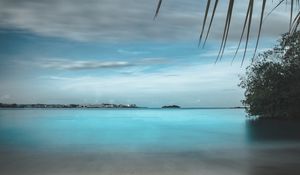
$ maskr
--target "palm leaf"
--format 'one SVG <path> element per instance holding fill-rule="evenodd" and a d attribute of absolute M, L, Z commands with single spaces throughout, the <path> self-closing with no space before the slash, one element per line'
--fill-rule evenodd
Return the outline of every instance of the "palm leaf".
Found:
<path fill-rule="evenodd" d="M 207 0 L 207 4 L 205 13 L 201 32 L 199 39 L 198 48 L 200 46 L 204 31 L 207 18 L 211 2 L 211 0 Z"/>
<path fill-rule="evenodd" d="M 218 56 L 216 60 L 216 61 L 221 60 L 224 53 L 224 52 L 226 45 L 228 37 L 228 35 L 230 27 L 231 20 L 233 9 L 234 4 L 234 0 L 230 0 L 229 2 L 227 14 L 225 25 L 224 31 L 223 34 L 222 42 L 219 52 Z"/>
<path fill-rule="evenodd" d="M 158 15 L 161 7 L 162 1 L 162 0 L 159 0 L 155 13 L 154 20 Z"/>
<path fill-rule="evenodd" d="M 266 16 L 265 19 L 267 19 L 267 17 L 271 15 L 282 3 L 286 1 L 287 0 L 282 0 L 278 3 L 277 4 Z"/>
<path fill-rule="evenodd" d="M 241 43 L 244 35 L 247 24 L 247 23 L 249 16 L 251 8 L 251 1 L 249 1 L 248 7 L 246 15 L 244 22 L 242 33 L 239 41 L 238 46 L 234 55 L 233 59 L 232 60 L 232 64 L 234 60 L 235 59 L 240 48 Z"/>
<path fill-rule="evenodd" d="M 292 23 L 292 27 L 290 33 L 292 33 L 296 32 L 300 22 L 300 13 L 299 11 L 295 18 L 293 22 Z"/>
<path fill-rule="evenodd" d="M 293 8 L 294 2 L 294 0 L 291 0 L 291 6 L 290 15 L 290 19 L 289 30 L 291 30 L 293 17 L 293 12 L 294 6 Z"/>
<path fill-rule="evenodd" d="M 248 45 L 250 34 L 251 27 L 252 17 L 253 12 L 254 0 L 250 0 L 250 9 L 249 14 L 248 25 L 247 32 L 246 41 L 245 45 L 244 52 L 241 64 L 241 66 L 243 65 L 247 51 Z"/>
<path fill-rule="evenodd" d="M 242 30 L 242 33 L 238 45 L 237 49 L 231 62 L 233 62 L 240 48 L 241 43 L 246 31 L 246 36 L 244 52 L 242 60 L 242 66 L 246 56 L 250 35 L 251 28 L 253 17 L 252 18 L 254 7 L 254 3 L 259 1 L 257 0 L 249 0 L 248 8 L 246 12 L 246 16 Z M 204 35 L 205 37 L 203 44 L 203 48 L 208 38 L 215 16 L 217 7 L 219 3 L 219 0 L 214 0 L 214 6 L 212 12 L 210 12 L 211 0 L 206 0 L 207 4 L 206 5 L 206 9 L 204 15 L 203 23 L 200 34 L 198 46 L 199 44 L 199 47 L 202 41 Z M 218 55 L 216 61 L 221 60 L 225 50 L 228 38 L 230 27 L 233 12 L 234 0 L 228 0 L 228 6 L 227 13 L 225 21 L 221 43 Z M 300 0 L 290 0 L 290 11 L 289 30 L 290 34 L 291 34 L 298 30 L 300 23 Z M 265 16 L 264 14 L 266 8 L 267 0 L 262 0 L 260 20 L 256 42 L 254 52 L 252 59 L 253 60 L 256 55 L 261 35 L 263 24 L 266 18 L 270 15 L 280 6 L 285 2 L 288 4 L 289 0 L 278 0 L 275 7 Z M 157 17 L 162 4 L 162 0 L 159 0 L 154 17 L 154 19 Z M 294 16 L 295 4 L 298 8 L 297 16 Z M 207 25 L 207 20 L 210 15 L 210 21 Z M 208 29 L 205 35 L 205 29 L 208 24 Z"/>
<path fill-rule="evenodd" d="M 262 28 L 263 21 L 265 9 L 266 4 L 266 0 L 263 0 L 261 14 L 259 29 L 258 33 L 257 40 L 255 47 L 254 54 L 252 60 L 253 61 L 255 57 L 258 47 L 260 37 Z"/>
<path fill-rule="evenodd" d="M 203 45 L 203 47 L 204 47 L 209 35 L 211 28 L 214 18 L 215 14 L 218 4 L 219 0 L 215 0 L 215 2 L 213 10 L 211 17 L 211 18 L 208 29 L 206 35 Z"/>

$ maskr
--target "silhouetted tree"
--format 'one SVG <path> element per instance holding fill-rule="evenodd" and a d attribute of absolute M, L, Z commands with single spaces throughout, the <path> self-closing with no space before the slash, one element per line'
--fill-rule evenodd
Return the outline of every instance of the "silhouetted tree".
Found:
<path fill-rule="evenodd" d="M 296 32 L 291 35 L 287 34 L 283 35 L 278 45 L 271 50 L 265 52 L 259 55 L 257 61 L 255 62 L 247 68 L 246 76 L 241 78 L 242 79 L 240 86 L 245 89 L 245 99 L 243 102 L 247 107 L 247 111 L 249 115 L 255 115 L 264 118 L 300 118 L 300 32 Z"/>

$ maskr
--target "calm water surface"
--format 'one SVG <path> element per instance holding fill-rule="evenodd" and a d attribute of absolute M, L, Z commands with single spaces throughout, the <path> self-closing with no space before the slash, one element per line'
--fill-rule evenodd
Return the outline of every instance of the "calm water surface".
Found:
<path fill-rule="evenodd" d="M 142 110 L 104 110 L 100 109 L 90 110 L 63 110 L 28 109 L 24 110 L 0 110 L 0 143 L 2 147 L 42 150 L 43 149 L 90 151 L 192 151 L 214 147 L 241 147 L 247 144 L 245 117 L 244 110 L 177 110 L 148 109 Z"/>
<path fill-rule="evenodd" d="M 300 127 L 299 122 L 289 121 L 261 121 L 255 122 L 247 120 L 244 109 L 221 109 L 215 110 L 209 109 L 138 109 L 134 110 L 94 109 L 27 109 L 13 110 L 0 110 L 0 175 L 41 175 L 45 174 L 54 175 L 130 175 L 134 174 L 147 175 L 193 175 L 197 174 L 214 175 L 259 175 L 300 174 Z"/>

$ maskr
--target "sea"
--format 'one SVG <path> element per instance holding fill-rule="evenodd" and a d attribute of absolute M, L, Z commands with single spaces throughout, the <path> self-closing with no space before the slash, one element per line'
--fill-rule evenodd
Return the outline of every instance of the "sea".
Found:
<path fill-rule="evenodd" d="M 127 175 L 131 174 L 144 175 L 222 175 L 232 175 L 237 174 L 241 175 L 290 174 L 300 174 L 300 122 L 287 120 L 258 120 L 248 117 L 244 109 L 0 109 L 0 175 L 41 175 L 45 174 L 54 175 Z"/>

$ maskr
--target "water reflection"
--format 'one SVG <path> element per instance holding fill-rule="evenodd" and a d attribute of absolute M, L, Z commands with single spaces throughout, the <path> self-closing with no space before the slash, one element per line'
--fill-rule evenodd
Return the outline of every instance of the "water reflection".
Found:
<path fill-rule="evenodd" d="M 276 141 L 280 141 L 291 142 L 300 141 L 300 121 L 288 120 L 274 120 L 266 119 L 254 120 L 250 119 L 246 121 L 246 129 L 247 137 L 248 141 L 253 142 L 261 142 Z"/>
<path fill-rule="evenodd" d="M 249 153 L 248 158 L 249 163 L 248 172 L 249 175 L 281 175 L 285 174 L 292 175 L 296 175 L 300 174 L 300 121 L 284 120 L 246 120 L 246 131 L 247 139 L 249 143 L 249 147 L 248 149 Z"/>

